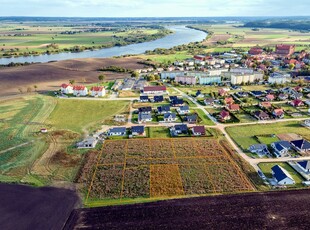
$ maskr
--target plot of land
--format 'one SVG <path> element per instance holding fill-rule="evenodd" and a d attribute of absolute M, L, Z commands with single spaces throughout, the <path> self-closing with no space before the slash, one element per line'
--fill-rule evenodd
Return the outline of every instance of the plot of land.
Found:
<path fill-rule="evenodd" d="M 249 191 L 253 190 L 253 187 L 247 178 L 228 154 L 215 139 L 201 138 L 182 138 L 178 139 L 146 139 L 126 140 L 106 141 L 97 162 L 94 166 L 97 169 L 93 172 L 87 168 L 83 168 L 84 174 L 90 173 L 94 176 L 83 184 L 88 187 L 87 197 L 85 201 L 87 205 L 104 205 L 135 202 L 175 197 L 185 197 L 191 195 L 201 195 L 213 193 L 223 193 Z"/>

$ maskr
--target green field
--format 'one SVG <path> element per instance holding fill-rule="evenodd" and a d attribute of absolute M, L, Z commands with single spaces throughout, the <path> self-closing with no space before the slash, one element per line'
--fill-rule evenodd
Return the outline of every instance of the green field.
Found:
<path fill-rule="evenodd" d="M 291 166 L 286 163 L 261 163 L 258 165 L 261 170 L 265 175 L 266 177 L 271 178 L 272 178 L 271 168 L 276 165 L 278 165 L 282 167 L 288 171 L 288 172 L 292 177 L 295 180 L 296 184 L 291 186 L 292 187 L 303 187 L 302 182 L 304 180 L 301 176 L 301 175 L 296 172 Z"/>
<path fill-rule="evenodd" d="M 48 121 L 55 129 L 59 129 L 70 130 L 76 132 L 81 133 L 91 125 L 96 124 L 96 129 L 100 128 L 100 124 L 104 121 L 113 118 L 114 115 L 122 113 L 128 108 L 129 102 L 125 101 L 111 101 L 79 100 L 75 100 L 58 100 L 57 105 L 55 109 L 48 120 Z"/>
<path fill-rule="evenodd" d="M 170 137 L 170 133 L 168 127 L 147 127 L 149 136 L 149 138 L 168 138 Z"/>
<path fill-rule="evenodd" d="M 202 120 L 201 123 L 201 124 L 206 125 L 210 125 L 208 126 L 213 125 L 214 125 L 214 124 L 204 112 L 200 109 L 195 109 L 194 112 L 198 114 L 199 118 Z"/>
<path fill-rule="evenodd" d="M 306 127 L 301 126 L 301 122 L 295 121 L 288 122 L 281 122 L 270 124 L 249 125 L 245 126 L 235 126 L 226 128 L 227 132 L 232 138 L 242 149 L 247 150 L 250 145 L 259 143 L 254 136 L 261 135 L 273 134 L 294 133 L 298 134 L 302 136 L 307 139 L 310 139 L 310 134 L 309 129 L 305 128 Z"/>

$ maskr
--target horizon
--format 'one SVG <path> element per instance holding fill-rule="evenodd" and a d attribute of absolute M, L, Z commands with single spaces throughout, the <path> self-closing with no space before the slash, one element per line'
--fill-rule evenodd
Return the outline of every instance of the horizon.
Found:
<path fill-rule="evenodd" d="M 254 2 L 246 2 L 243 0 L 222 0 L 220 3 L 216 0 L 211 0 L 207 1 L 202 0 L 198 0 L 193 4 L 186 0 L 159 0 L 156 2 L 149 0 L 124 0 L 117 2 L 110 0 L 54 0 L 54 2 L 34 0 L 25 0 L 21 2 L 18 0 L 3 0 L 0 12 L 0 16 L 13 17 L 45 17 L 41 15 L 48 17 L 111 17 L 123 18 L 134 17 L 199 17 L 241 17 L 263 17 L 269 17 L 273 16 L 280 17 L 309 16 L 310 8 L 306 0 L 296 0 L 293 5 L 289 5 L 289 13 L 288 10 L 288 0 L 257 0 Z"/>

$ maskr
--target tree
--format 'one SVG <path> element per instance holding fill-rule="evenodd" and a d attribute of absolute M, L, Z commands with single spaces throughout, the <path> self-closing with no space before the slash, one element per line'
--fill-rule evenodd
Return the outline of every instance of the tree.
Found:
<path fill-rule="evenodd" d="M 136 71 L 134 71 L 131 75 L 132 78 L 138 78 L 140 74 Z"/>
<path fill-rule="evenodd" d="M 289 69 L 292 70 L 296 67 L 295 66 L 292 62 L 290 65 L 289 63 Z"/>
<path fill-rule="evenodd" d="M 22 88 L 18 88 L 19 92 L 22 94 L 23 93 L 23 89 Z"/>
<path fill-rule="evenodd" d="M 157 73 L 155 76 L 155 80 L 160 80 L 160 77 Z"/>
<path fill-rule="evenodd" d="M 98 76 L 99 81 L 103 82 L 105 80 L 106 76 L 101 74 L 101 75 Z"/>
<path fill-rule="evenodd" d="M 152 74 L 151 74 L 147 76 L 147 80 L 150 81 L 154 81 L 155 80 L 155 76 Z"/>
<path fill-rule="evenodd" d="M 69 82 L 71 85 L 75 84 L 75 80 L 71 79 L 73 80 L 69 80 Z"/>
<path fill-rule="evenodd" d="M 35 89 L 35 93 L 36 91 L 38 87 L 39 86 L 35 85 L 32 87 Z"/>

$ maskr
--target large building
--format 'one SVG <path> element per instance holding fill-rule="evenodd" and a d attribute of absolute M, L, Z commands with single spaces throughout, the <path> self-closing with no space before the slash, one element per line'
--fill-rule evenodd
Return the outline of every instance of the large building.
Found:
<path fill-rule="evenodd" d="M 164 86 L 145 86 L 143 89 L 143 93 L 148 94 L 162 94 L 166 93 L 166 87 Z"/>
<path fill-rule="evenodd" d="M 205 85 L 220 84 L 221 82 L 221 76 L 200 76 L 198 80 L 199 80 L 199 84 L 201 85 Z"/>
<path fill-rule="evenodd" d="M 285 74 L 277 72 L 275 72 L 271 74 L 268 79 L 268 82 L 271 84 L 277 83 L 278 84 L 283 84 L 289 82 L 293 81 L 292 80 L 291 76 L 289 75 L 291 74 Z"/>
<path fill-rule="evenodd" d="M 197 81 L 197 80 L 195 76 L 189 76 L 183 75 L 185 76 L 176 76 L 175 78 L 175 82 L 183 84 L 192 85 L 196 85 Z"/>
<path fill-rule="evenodd" d="M 281 45 L 276 45 L 276 49 L 275 53 L 280 56 L 291 56 L 295 51 L 295 45 L 287 45 L 279 44 Z"/>
<path fill-rule="evenodd" d="M 263 53 L 263 49 L 259 47 L 252 47 L 249 51 L 248 53 L 251 55 L 261 55 Z"/>
<path fill-rule="evenodd" d="M 238 85 L 248 83 L 253 83 L 255 82 L 255 78 L 254 74 L 231 74 L 231 84 L 234 85 Z"/>

